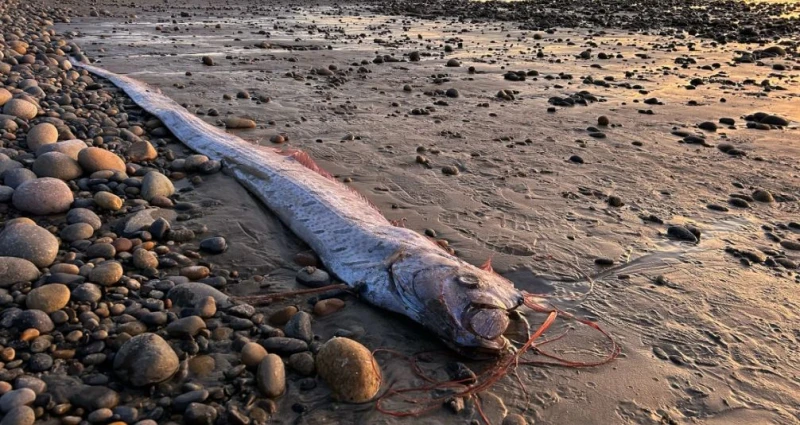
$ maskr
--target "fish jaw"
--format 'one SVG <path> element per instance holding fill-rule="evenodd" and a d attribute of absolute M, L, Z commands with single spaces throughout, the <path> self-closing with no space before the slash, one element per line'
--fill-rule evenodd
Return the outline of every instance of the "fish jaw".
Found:
<path fill-rule="evenodd" d="M 392 263 L 390 270 L 395 290 L 409 317 L 431 330 L 453 349 L 466 356 L 476 358 L 497 357 L 509 348 L 509 342 L 503 335 L 509 323 L 508 312 L 522 304 L 523 296 L 508 280 L 498 275 L 478 268 L 458 259 L 436 251 L 424 250 L 405 254 Z"/>

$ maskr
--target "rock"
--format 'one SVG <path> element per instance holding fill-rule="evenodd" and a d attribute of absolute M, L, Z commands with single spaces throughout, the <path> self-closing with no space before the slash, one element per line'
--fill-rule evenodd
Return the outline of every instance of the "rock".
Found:
<path fill-rule="evenodd" d="M 183 422 L 187 425 L 214 425 L 218 414 L 216 410 L 211 406 L 199 403 L 191 403 L 187 408 L 183 416 Z"/>
<path fill-rule="evenodd" d="M 99 230 L 102 226 L 102 220 L 92 211 L 88 209 L 84 208 L 74 208 L 67 213 L 66 218 L 67 223 L 72 224 L 83 223 L 88 224 L 95 230 Z"/>
<path fill-rule="evenodd" d="M 667 230 L 667 235 L 674 239 L 695 243 L 699 240 L 695 235 L 695 234 L 685 227 L 681 226 L 670 226 Z"/>
<path fill-rule="evenodd" d="M 698 123 L 698 128 L 702 129 L 707 131 L 714 132 L 718 129 L 716 123 L 710 121 L 706 121 L 699 124 Z"/>
<path fill-rule="evenodd" d="M 767 115 L 760 120 L 760 123 L 765 124 L 779 126 L 789 126 L 789 121 L 782 117 L 775 115 Z"/>
<path fill-rule="evenodd" d="M 193 154 L 184 159 L 184 171 L 195 171 L 199 169 L 204 164 L 208 162 L 209 158 L 205 155 L 197 154 Z"/>
<path fill-rule="evenodd" d="M 284 308 L 277 311 L 270 316 L 269 322 L 275 325 L 281 326 L 286 324 L 291 317 L 299 311 L 296 306 L 288 306 Z"/>
<path fill-rule="evenodd" d="M 79 285 L 74 289 L 73 289 L 71 298 L 77 302 L 87 302 L 91 303 L 96 302 L 100 300 L 102 296 L 102 291 L 100 286 L 90 283 L 84 283 Z"/>
<path fill-rule="evenodd" d="M 209 56 L 203 56 L 201 59 L 202 63 L 207 66 L 213 66 L 214 64 L 214 63 L 213 59 Z"/>
<path fill-rule="evenodd" d="M 786 249 L 794 251 L 800 251 L 800 242 L 786 239 L 786 240 L 781 240 L 780 245 Z"/>
<path fill-rule="evenodd" d="M 247 342 L 243 347 L 241 351 L 241 362 L 248 367 L 254 367 L 260 364 L 265 357 L 266 357 L 268 353 L 264 347 L 257 343 L 253 342 Z"/>
<path fill-rule="evenodd" d="M 285 326 L 284 331 L 287 337 L 299 339 L 310 343 L 313 337 L 312 326 L 312 320 L 311 315 L 303 311 L 301 311 L 292 316 Z"/>
<path fill-rule="evenodd" d="M 195 313 L 202 318 L 207 319 L 213 317 L 216 313 L 216 303 L 213 297 L 207 296 L 200 301 L 195 308 Z"/>
<path fill-rule="evenodd" d="M 303 352 L 297 353 L 291 355 L 289 359 L 289 366 L 294 370 L 300 374 L 306 376 L 310 376 L 314 374 L 316 369 L 315 362 L 313 355 L 309 352 Z"/>
<path fill-rule="evenodd" d="M 206 328 L 205 322 L 198 316 L 188 316 L 174 321 L 167 326 L 166 331 L 171 337 L 184 338 L 188 338 L 196 336 L 201 330 Z"/>
<path fill-rule="evenodd" d="M 116 256 L 116 250 L 112 244 L 106 243 L 95 243 L 86 248 L 85 253 L 88 258 L 95 259 L 95 258 L 112 259 Z"/>
<path fill-rule="evenodd" d="M 0 88 L 0 106 L 2 106 L 14 97 L 13 96 L 8 90 L 4 88 Z"/>
<path fill-rule="evenodd" d="M 740 208 L 750 208 L 750 204 L 745 200 L 740 198 L 738 198 L 733 197 L 728 200 L 729 204 L 735 207 Z"/>
<path fill-rule="evenodd" d="M 230 307 L 231 303 L 229 297 L 218 290 L 206 284 L 198 282 L 188 282 L 175 285 L 167 294 L 167 298 L 171 300 L 175 306 L 195 308 L 199 303 L 209 296 L 214 298 L 216 305 L 220 308 L 225 309 Z"/>
<path fill-rule="evenodd" d="M 755 190 L 752 195 L 753 199 L 754 199 L 759 202 L 766 203 L 770 203 L 775 202 L 775 200 L 773 196 L 769 191 L 763 190 Z"/>
<path fill-rule="evenodd" d="M 80 240 L 85 240 L 91 238 L 94 233 L 94 229 L 91 224 L 85 223 L 75 223 L 67 226 L 60 232 L 60 236 L 62 240 L 69 243 L 74 242 Z"/>
<path fill-rule="evenodd" d="M 36 395 L 34 391 L 28 388 L 22 388 L 7 392 L 0 397 L 0 412 L 6 413 L 17 407 L 30 405 L 35 401 Z"/>
<path fill-rule="evenodd" d="M 124 343 L 114 358 L 114 369 L 115 373 L 135 386 L 143 386 L 163 382 L 176 373 L 179 367 L 179 359 L 169 344 L 156 334 L 150 332 L 135 336 Z"/>
<path fill-rule="evenodd" d="M 459 67 L 461 66 L 461 62 L 454 58 L 452 58 L 448 60 L 446 64 L 447 67 Z"/>
<path fill-rule="evenodd" d="M 48 177 L 44 177 L 33 180 L 27 181 L 19 185 L 16 189 L 13 196 L 13 203 L 14 207 L 22 211 L 36 215 L 46 215 L 62 213 L 68 210 L 74 199 L 72 192 L 68 186 L 61 180 Z"/>
<path fill-rule="evenodd" d="M 256 378 L 257 386 L 263 395 L 270 398 L 274 398 L 282 395 L 285 391 L 286 386 L 284 365 L 282 359 L 278 356 L 274 354 L 268 354 L 261 362 L 258 367 Z"/>
<path fill-rule="evenodd" d="M 143 199 L 150 201 L 157 196 L 161 196 L 168 197 L 173 195 L 175 191 L 174 187 L 170 179 L 163 174 L 152 170 L 151 172 L 147 173 L 143 179 L 140 193 Z"/>
<path fill-rule="evenodd" d="M 262 341 L 262 344 L 268 352 L 291 354 L 308 350 L 308 345 L 305 341 L 293 338 L 283 337 L 271 337 Z"/>
<path fill-rule="evenodd" d="M 319 301 L 315 304 L 313 311 L 315 315 L 322 317 L 332 314 L 344 308 L 345 304 L 343 300 L 336 298 L 332 298 Z"/>
<path fill-rule="evenodd" d="M 21 258 L 29 261 L 38 267 L 46 267 L 53 263 L 58 253 L 58 248 L 59 244 L 57 238 L 45 229 L 34 224 L 15 224 L 17 225 L 7 226 L 0 234 L 0 256 Z"/>
<path fill-rule="evenodd" d="M 93 199 L 95 204 L 100 208 L 112 211 L 117 211 L 121 209 L 123 205 L 123 200 L 119 197 L 109 192 L 101 192 L 96 192 Z"/>
<path fill-rule="evenodd" d="M 154 236 L 159 235 L 163 232 L 155 226 L 160 219 L 166 221 L 168 227 L 169 221 L 177 218 L 175 211 L 157 208 L 152 208 L 139 211 L 127 217 L 123 223 L 124 226 L 118 227 L 118 232 L 128 236 L 132 236 L 143 230 L 149 229 Z"/>
<path fill-rule="evenodd" d="M 193 281 L 195 281 L 209 277 L 210 271 L 207 267 L 203 266 L 190 266 L 180 269 L 180 275 L 188 278 Z"/>
<path fill-rule="evenodd" d="M 503 420 L 502 425 L 527 425 L 527 421 L 522 415 L 516 414 L 508 414 Z"/>
<path fill-rule="evenodd" d="M 2 175 L 3 181 L 5 185 L 15 189 L 20 185 L 25 182 L 30 180 L 34 180 L 37 178 L 36 174 L 32 171 L 26 168 L 17 168 L 5 171 Z"/>
<path fill-rule="evenodd" d="M 76 139 L 72 139 L 52 144 L 41 145 L 35 152 L 37 157 L 49 152 L 57 152 L 62 153 L 77 161 L 80 151 L 88 147 L 84 141 Z"/>
<path fill-rule="evenodd" d="M 155 253 L 142 248 L 134 250 L 133 257 L 133 264 L 136 268 L 141 269 L 157 268 L 159 264 L 158 258 Z"/>
<path fill-rule="evenodd" d="M 214 254 L 218 254 L 226 251 L 228 247 L 225 238 L 221 237 L 210 237 L 212 238 L 207 238 L 201 241 L 199 245 L 200 249 Z"/>
<path fill-rule="evenodd" d="M 54 362 L 53 358 L 49 355 L 45 353 L 37 353 L 32 355 L 28 362 L 28 367 L 31 372 L 43 372 L 48 370 L 52 367 Z"/>
<path fill-rule="evenodd" d="M 48 314 L 61 309 L 66 306 L 70 299 L 70 290 L 66 285 L 60 284 L 49 284 L 34 289 L 29 292 L 26 298 L 26 304 L 29 309 L 41 310 Z"/>
<path fill-rule="evenodd" d="M 89 281 L 104 286 L 110 286 L 115 284 L 122 278 L 124 271 L 120 263 L 113 261 L 104 261 L 91 270 L 88 277 Z"/>
<path fill-rule="evenodd" d="M 38 157 L 33 164 L 32 170 L 39 177 L 51 177 L 67 181 L 75 179 L 82 175 L 83 171 L 77 161 L 62 153 L 56 152 L 48 152 Z"/>
<path fill-rule="evenodd" d="M 38 278 L 40 273 L 35 264 L 25 259 L 13 257 L 0 256 L 0 288 L 5 288 L 10 286 L 15 283 L 22 282 L 29 282 Z"/>
<path fill-rule="evenodd" d="M 76 407 L 80 407 L 86 410 L 91 411 L 107 408 L 112 409 L 118 405 L 120 400 L 119 394 L 115 391 L 103 386 L 86 385 L 78 388 L 75 388 L 69 397 L 69 402 Z"/>
<path fill-rule="evenodd" d="M 250 119 L 235 117 L 230 117 L 225 120 L 225 126 L 230 129 L 248 129 L 256 127 L 256 122 Z"/>
<path fill-rule="evenodd" d="M 85 171 L 91 173 L 103 170 L 111 170 L 125 173 L 126 169 L 124 161 L 113 152 L 103 149 L 95 147 L 87 147 L 79 152 L 78 157 L 78 162 Z"/>
<path fill-rule="evenodd" d="M 382 379 L 379 365 L 367 348 L 355 341 L 347 338 L 335 337 L 324 344 L 316 355 L 316 368 L 318 373 L 331 389 L 335 397 L 342 401 L 356 403 L 366 402 L 374 397 L 380 389 Z"/>
<path fill-rule="evenodd" d="M 150 142 L 146 141 L 139 141 L 132 143 L 128 150 L 128 156 L 131 161 L 136 162 L 140 162 L 151 161 L 157 158 L 158 154 L 156 150 Z"/>
<path fill-rule="evenodd" d="M 14 189 L 8 186 L 0 185 L 0 203 L 7 203 L 11 201 L 13 197 L 14 191 Z"/>
<path fill-rule="evenodd" d="M 36 419 L 34 410 L 27 406 L 19 406 L 6 413 L 6 414 L 0 422 L 0 425 L 33 425 Z"/>
<path fill-rule="evenodd" d="M 312 266 L 307 266 L 298 271 L 296 278 L 297 281 L 302 284 L 313 288 L 317 288 L 330 285 L 331 281 L 329 274 L 325 271 Z"/>
<path fill-rule="evenodd" d="M 460 174 L 460 172 L 458 168 L 454 166 L 450 165 L 442 167 L 441 171 L 444 175 L 448 175 L 452 176 Z"/>
<path fill-rule="evenodd" d="M 13 326 L 20 330 L 28 330 L 32 329 L 40 334 L 46 334 L 50 332 L 54 329 L 54 324 L 48 315 L 42 311 L 38 310 L 27 310 L 17 314 L 12 323 Z"/>
<path fill-rule="evenodd" d="M 32 127 L 29 131 L 26 138 L 28 149 L 33 152 L 37 152 L 39 148 L 43 146 L 57 143 L 59 136 L 58 129 L 53 124 L 47 123 L 41 123 Z"/>
<path fill-rule="evenodd" d="M 608 117 L 604 116 L 601 116 L 597 118 L 598 125 L 603 126 L 608 126 L 610 123 L 610 121 Z"/>
<path fill-rule="evenodd" d="M 3 105 L 3 114 L 15 116 L 22 119 L 30 120 L 36 117 L 38 113 L 38 107 L 32 103 L 22 99 L 11 99 Z"/>
<path fill-rule="evenodd" d="M 179 396 L 174 398 L 172 406 L 174 411 L 181 412 L 185 411 L 191 403 L 201 403 L 207 399 L 209 395 L 209 391 L 201 389 L 187 392 Z"/>

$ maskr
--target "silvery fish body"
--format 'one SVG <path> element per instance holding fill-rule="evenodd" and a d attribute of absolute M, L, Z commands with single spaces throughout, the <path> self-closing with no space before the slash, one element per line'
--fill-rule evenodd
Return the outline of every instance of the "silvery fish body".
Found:
<path fill-rule="evenodd" d="M 507 341 L 502 335 L 508 325 L 507 310 L 518 307 L 523 302 L 523 295 L 505 278 L 467 263 L 447 253 L 426 237 L 409 229 L 395 226 L 361 196 L 334 179 L 311 170 L 294 155 L 281 154 L 274 149 L 253 144 L 205 122 L 153 88 L 132 78 L 73 61 L 74 64 L 110 81 L 129 95 L 135 103 L 161 120 L 176 137 L 194 151 L 223 162 L 237 180 L 279 217 L 281 221 L 314 250 L 329 271 L 357 291 L 363 299 L 377 306 L 407 316 L 433 332 L 455 349 L 467 355 L 498 354 L 507 347 Z"/>

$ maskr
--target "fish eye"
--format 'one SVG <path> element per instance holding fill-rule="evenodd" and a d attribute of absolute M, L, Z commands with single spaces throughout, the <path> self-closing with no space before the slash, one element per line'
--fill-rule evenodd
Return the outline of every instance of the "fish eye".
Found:
<path fill-rule="evenodd" d="M 469 288 L 474 288 L 479 286 L 480 282 L 479 278 L 477 276 L 470 274 L 466 274 L 457 276 L 456 281 L 460 284 Z"/>

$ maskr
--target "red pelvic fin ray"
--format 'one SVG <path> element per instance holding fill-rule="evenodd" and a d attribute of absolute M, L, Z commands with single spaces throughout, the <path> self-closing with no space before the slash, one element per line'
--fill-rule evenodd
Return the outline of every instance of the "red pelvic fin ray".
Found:
<path fill-rule="evenodd" d="M 479 268 L 485 271 L 492 273 L 494 272 L 492 265 L 492 258 L 490 258 L 482 264 Z"/>

